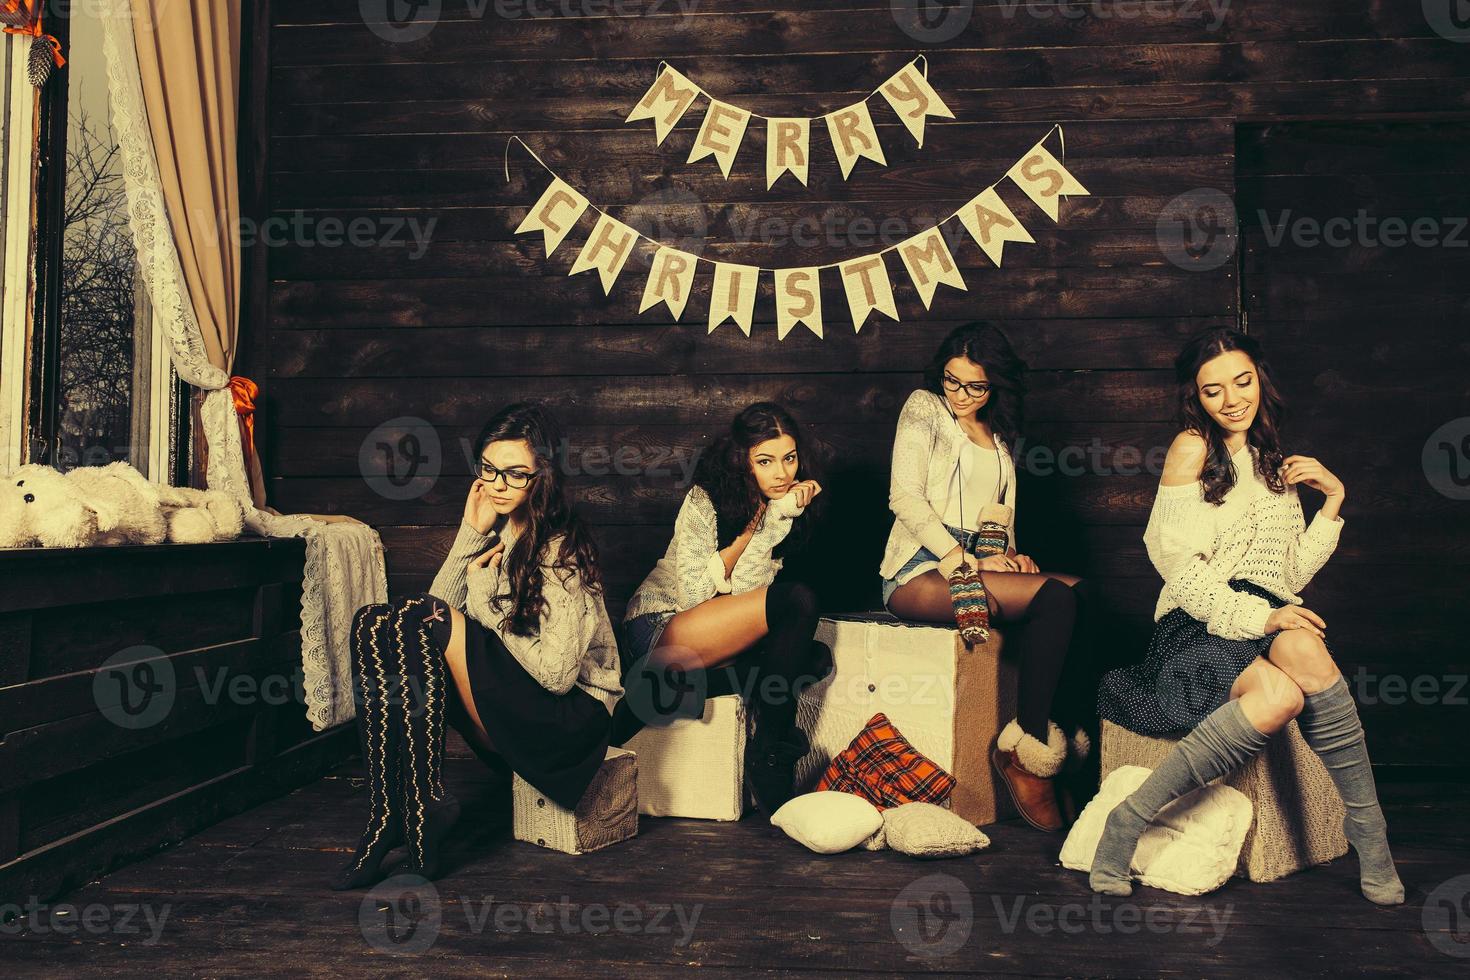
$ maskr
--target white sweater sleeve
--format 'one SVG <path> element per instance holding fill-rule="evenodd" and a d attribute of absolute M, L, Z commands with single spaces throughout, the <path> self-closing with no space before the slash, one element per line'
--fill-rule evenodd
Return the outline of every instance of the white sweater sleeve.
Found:
<path fill-rule="evenodd" d="M 1150 559 L 1165 583 L 1164 589 L 1187 614 L 1206 625 L 1208 632 L 1226 639 L 1262 638 L 1272 607 L 1265 599 L 1232 589 L 1220 568 L 1231 569 L 1240 555 L 1214 555 L 1214 522 L 1204 509 L 1212 506 L 1201 499 L 1198 484 L 1159 486 L 1144 538 Z M 1242 555 L 1250 540 L 1242 538 L 1239 545 Z"/>
<path fill-rule="evenodd" d="M 794 496 L 789 494 L 767 505 L 761 522 L 735 564 L 730 577 L 732 594 L 740 594 L 770 585 L 783 566 L 783 560 L 773 558 L 772 553 L 791 531 L 795 517 L 800 515 L 804 509 L 796 505 Z"/>
<path fill-rule="evenodd" d="M 518 636 L 507 630 L 499 631 L 502 640 L 521 665 L 545 688 L 553 693 L 562 694 L 570 690 L 578 678 L 585 653 L 591 641 L 595 621 L 588 608 L 588 596 L 578 575 L 574 572 L 563 582 L 565 571 L 555 570 L 547 563 L 543 568 L 543 595 L 545 602 L 536 634 L 529 637 Z M 549 555 L 557 544 L 553 542 L 547 546 Z"/>
<path fill-rule="evenodd" d="M 706 491 L 696 485 L 687 493 L 676 518 L 674 531 L 676 562 L 675 572 L 678 610 L 682 611 L 696 606 L 717 594 L 731 591 L 731 584 L 726 577 L 723 562 L 718 553 L 716 513 Z"/>
<path fill-rule="evenodd" d="M 1306 529 L 1298 500 L 1296 506 L 1298 526 L 1296 535 L 1288 547 L 1283 574 L 1288 588 L 1293 592 L 1300 592 L 1325 564 L 1335 550 L 1344 524 L 1340 514 L 1337 520 L 1328 520 L 1319 511 Z"/>
<path fill-rule="evenodd" d="M 923 400 L 931 394 L 924 390 L 917 390 L 908 398 L 900 414 L 892 451 L 889 505 L 897 520 L 929 551 L 942 557 L 956 546 L 940 517 L 929 503 L 926 488 L 930 458 L 933 452 L 934 436 L 932 426 L 926 416 Z"/>

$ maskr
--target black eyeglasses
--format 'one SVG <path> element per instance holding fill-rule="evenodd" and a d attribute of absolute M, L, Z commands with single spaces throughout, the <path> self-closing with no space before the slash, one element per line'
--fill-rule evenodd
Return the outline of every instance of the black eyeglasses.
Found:
<path fill-rule="evenodd" d="M 484 482 L 493 484 L 497 478 L 503 476 L 507 487 L 517 489 L 522 489 L 528 486 L 536 474 L 522 469 L 498 469 L 486 460 L 482 458 L 478 460 L 477 471 L 479 476 Z"/>
<path fill-rule="evenodd" d="M 967 395 L 973 398 L 980 398 L 991 390 L 991 384 L 987 382 L 964 383 L 946 372 L 943 376 L 943 385 L 949 392 L 957 392 L 963 389 Z"/>

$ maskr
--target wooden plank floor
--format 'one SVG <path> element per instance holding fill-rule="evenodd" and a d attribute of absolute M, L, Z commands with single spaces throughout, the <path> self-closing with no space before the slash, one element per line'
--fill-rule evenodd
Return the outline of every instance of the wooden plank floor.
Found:
<path fill-rule="evenodd" d="M 1126 901 L 1092 895 L 1083 876 L 1054 863 L 1061 839 L 1011 822 L 987 828 L 994 845 L 973 858 L 924 862 L 890 852 L 820 856 L 807 852 L 753 814 L 736 824 L 643 818 L 637 839 L 575 858 L 514 841 L 509 832 L 508 795 L 460 745 L 448 765 L 449 780 L 466 807 L 447 874 L 429 888 L 332 893 L 325 884 L 357 838 L 365 807 L 356 761 L 288 796 L 251 810 L 52 902 L 39 931 L 12 921 L 0 935 L 0 972 L 7 976 L 167 977 L 352 976 L 664 977 L 699 969 L 713 976 L 876 976 L 910 973 L 956 976 L 1391 977 L 1466 976 L 1470 961 L 1470 838 L 1466 786 L 1383 786 L 1392 841 L 1410 899 L 1401 909 L 1377 909 L 1359 895 L 1352 856 L 1268 885 L 1235 879 L 1213 894 L 1193 899 L 1142 887 Z"/>

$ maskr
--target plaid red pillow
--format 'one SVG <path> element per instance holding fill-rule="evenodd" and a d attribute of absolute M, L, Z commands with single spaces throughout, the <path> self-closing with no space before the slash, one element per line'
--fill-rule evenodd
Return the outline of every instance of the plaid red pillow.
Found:
<path fill-rule="evenodd" d="M 880 810 L 912 802 L 928 802 L 938 805 L 947 800 L 955 785 L 954 777 L 919 753 L 891 723 L 883 712 L 873 716 L 845 750 L 834 757 L 816 787 L 817 791 L 848 792 L 864 798 Z"/>

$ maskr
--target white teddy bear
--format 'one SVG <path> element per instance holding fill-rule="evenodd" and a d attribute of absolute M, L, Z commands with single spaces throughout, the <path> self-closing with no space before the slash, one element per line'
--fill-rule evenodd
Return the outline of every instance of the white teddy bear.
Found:
<path fill-rule="evenodd" d="M 48 465 L 28 464 L 0 478 L 0 547 L 78 547 L 119 544 L 202 543 L 239 538 L 244 527 L 243 505 L 227 492 L 167 486 L 153 483 L 129 463 L 119 461 L 99 467 L 77 467 L 63 474 Z"/>

